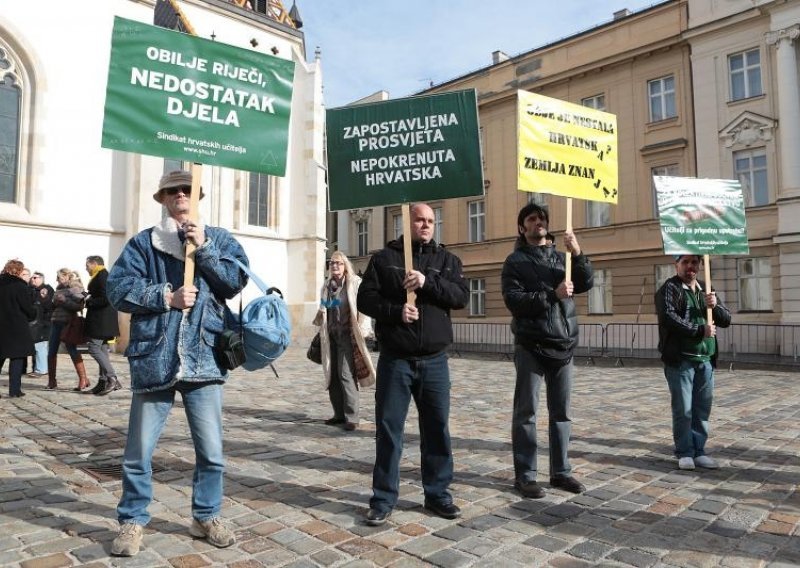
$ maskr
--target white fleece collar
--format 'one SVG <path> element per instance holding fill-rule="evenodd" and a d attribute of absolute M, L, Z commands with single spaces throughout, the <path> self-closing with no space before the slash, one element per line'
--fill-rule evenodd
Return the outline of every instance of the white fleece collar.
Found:
<path fill-rule="evenodd" d="M 185 260 L 185 243 L 180 240 L 178 232 L 179 228 L 177 221 L 171 217 L 167 216 L 162 219 L 160 223 L 154 226 L 151 233 L 151 241 L 154 248 L 170 255 L 179 260 Z M 205 227 L 201 220 L 197 224 L 203 231 Z"/>

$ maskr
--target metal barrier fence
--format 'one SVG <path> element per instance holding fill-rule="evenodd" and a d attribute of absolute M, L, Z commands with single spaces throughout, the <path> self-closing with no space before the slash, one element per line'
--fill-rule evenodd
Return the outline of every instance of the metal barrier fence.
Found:
<path fill-rule="evenodd" d="M 721 363 L 726 364 L 742 363 L 800 367 L 800 325 L 756 324 L 734 324 L 727 328 L 717 328 Z M 658 360 L 660 356 L 658 349 L 658 324 L 610 323 L 606 324 L 580 324 L 579 344 L 575 355 L 592 359 L 597 357 L 612 358 L 618 363 L 624 363 L 624 359 L 639 359 Z M 513 354 L 514 340 L 509 324 L 495 323 L 467 323 L 457 322 L 453 324 L 454 340 L 451 350 L 458 353 L 500 354 L 509 356 Z"/>

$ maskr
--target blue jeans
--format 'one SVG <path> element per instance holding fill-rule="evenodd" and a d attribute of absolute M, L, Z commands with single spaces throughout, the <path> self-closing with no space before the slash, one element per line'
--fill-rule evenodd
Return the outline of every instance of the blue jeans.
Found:
<path fill-rule="evenodd" d="M 664 371 L 671 395 L 672 425 L 676 457 L 697 457 L 705 454 L 705 444 L 708 437 L 708 423 L 712 406 L 714 382 L 713 377 L 713 369 L 710 362 L 701 362 L 684 360 L 677 366 L 665 366 Z"/>
<path fill-rule="evenodd" d="M 399 491 L 399 467 L 403 446 L 403 432 L 411 397 L 416 403 L 419 419 L 422 483 L 426 500 L 438 504 L 448 504 L 453 501 L 448 489 L 453 477 L 453 461 L 449 430 L 450 382 L 447 356 L 443 353 L 428 359 L 412 360 L 398 358 L 382 353 L 378 360 L 376 394 L 376 456 L 373 474 L 373 495 L 370 501 L 370 508 L 383 512 L 392 510 L 397 503 Z"/>
<path fill-rule="evenodd" d="M 222 383 L 204 383 L 178 382 L 173 388 L 149 393 L 134 393 L 131 404 L 128 433 L 123 462 L 123 493 L 117 508 L 119 522 L 145 525 L 151 520 L 147 508 L 152 499 L 152 456 L 174 401 L 176 391 L 181 393 L 186 415 L 194 445 L 196 462 L 193 479 L 192 516 L 200 521 L 219 516 L 223 491 L 224 462 L 222 444 Z"/>
<path fill-rule="evenodd" d="M 67 324 L 64 322 L 52 322 L 51 327 L 51 331 L 48 348 L 48 357 L 57 357 L 59 348 L 61 341 L 60 336 L 62 331 Z M 77 348 L 75 345 L 64 343 L 65 346 L 73 362 L 78 356 Z"/>
<path fill-rule="evenodd" d="M 512 427 L 512 448 L 516 481 L 522 483 L 536 481 L 538 444 L 536 423 L 540 388 L 543 381 L 546 386 L 548 421 L 550 468 L 550 477 L 566 477 L 572 472 L 568 457 L 568 449 L 571 431 L 570 408 L 574 366 L 571 358 L 563 364 L 546 361 L 518 343 L 515 347 L 516 382 L 513 406 Z"/>
<path fill-rule="evenodd" d="M 34 359 L 33 372 L 44 375 L 48 374 L 48 351 L 49 341 L 41 341 L 35 343 L 35 354 Z"/>

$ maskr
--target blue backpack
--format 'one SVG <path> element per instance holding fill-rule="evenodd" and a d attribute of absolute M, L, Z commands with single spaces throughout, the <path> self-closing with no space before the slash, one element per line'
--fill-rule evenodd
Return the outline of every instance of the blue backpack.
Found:
<path fill-rule="evenodd" d="M 241 330 L 246 359 L 242 366 L 245 370 L 254 371 L 262 369 L 269 365 L 282 355 L 290 344 L 291 324 L 288 309 L 280 290 L 274 287 L 269 288 L 245 265 L 234 259 L 239 266 L 259 288 L 264 295 L 254 299 L 242 310 L 240 301 L 240 311 L 239 315 L 227 310 L 230 328 Z"/>

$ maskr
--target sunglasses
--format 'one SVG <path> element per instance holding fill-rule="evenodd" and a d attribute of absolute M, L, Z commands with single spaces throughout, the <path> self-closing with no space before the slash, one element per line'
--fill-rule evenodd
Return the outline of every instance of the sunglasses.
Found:
<path fill-rule="evenodd" d="M 175 187 L 166 188 L 163 190 L 167 195 L 174 196 L 180 192 L 187 196 L 191 194 L 191 186 L 181 186 Z"/>

